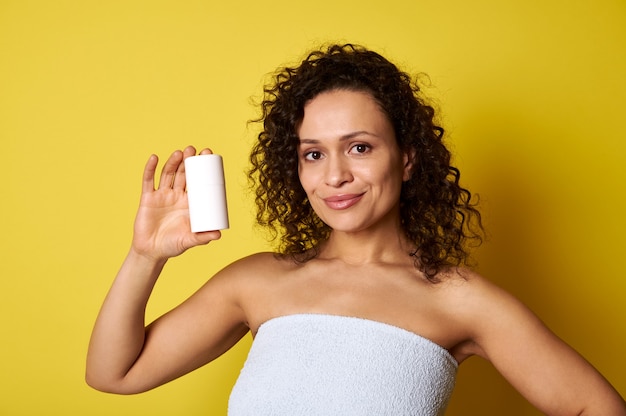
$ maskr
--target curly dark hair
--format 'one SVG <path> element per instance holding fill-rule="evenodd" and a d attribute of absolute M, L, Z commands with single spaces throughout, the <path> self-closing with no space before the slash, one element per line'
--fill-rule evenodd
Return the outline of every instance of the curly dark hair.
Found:
<path fill-rule="evenodd" d="M 252 164 L 249 174 L 252 186 L 256 189 L 257 222 L 271 231 L 274 238 L 280 235 L 279 254 L 293 257 L 297 261 L 306 261 L 316 256 L 320 244 L 328 238 L 331 230 L 314 212 L 300 183 L 298 173 L 298 151 L 299 140 L 297 129 L 304 116 L 304 105 L 320 93 L 336 90 L 362 91 L 371 94 L 391 121 L 400 150 L 414 156 L 411 178 L 403 183 L 400 198 L 401 225 L 408 239 L 416 245 L 417 250 L 409 254 L 415 257 L 415 265 L 432 281 L 437 281 L 437 275 L 444 267 L 465 265 L 469 257 L 466 243 L 470 240 L 482 242 L 482 227 L 480 214 L 472 200 L 472 193 L 459 185 L 460 171 L 450 164 L 451 154 L 442 141 L 444 129 L 435 124 L 433 107 L 427 104 L 416 81 L 379 54 L 357 45 L 334 45 L 312 52 L 296 67 L 283 67 L 273 75 L 272 83 L 264 88 L 260 117 L 252 122 L 262 122 L 263 128 L 249 158 Z"/>

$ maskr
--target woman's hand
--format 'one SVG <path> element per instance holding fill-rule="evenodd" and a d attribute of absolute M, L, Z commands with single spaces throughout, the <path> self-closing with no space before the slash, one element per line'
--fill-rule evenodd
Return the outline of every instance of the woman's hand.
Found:
<path fill-rule="evenodd" d="M 162 169 L 158 187 L 155 187 L 155 175 L 158 162 L 158 158 L 155 154 L 150 157 L 144 169 L 142 191 L 140 206 L 135 220 L 133 241 L 131 250 L 138 254 L 156 261 L 164 261 L 171 257 L 178 256 L 191 247 L 206 244 L 213 240 L 219 239 L 221 235 L 220 231 L 213 231 L 198 233 L 193 233 L 190 228 L 184 162 L 185 158 L 196 155 L 196 149 L 190 145 L 183 152 L 175 151 L 168 159 Z M 199 154 L 208 154 L 212 152 L 208 149 L 204 149 Z"/>

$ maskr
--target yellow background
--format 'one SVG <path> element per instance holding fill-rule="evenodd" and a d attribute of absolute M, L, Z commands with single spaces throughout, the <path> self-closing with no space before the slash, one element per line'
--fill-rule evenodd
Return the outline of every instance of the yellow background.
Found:
<path fill-rule="evenodd" d="M 255 129 L 245 123 L 257 113 L 250 101 L 259 95 L 264 78 L 279 65 L 297 60 L 307 48 L 325 41 L 352 41 L 376 49 L 409 71 L 429 73 L 433 85 L 426 90 L 437 102 L 465 185 L 481 195 L 490 240 L 477 251 L 480 271 L 521 298 L 557 333 L 589 359 L 622 393 L 626 395 L 626 274 L 622 263 L 626 254 L 626 126 L 626 4 L 623 0 L 573 1 L 360 0 L 303 2 L 285 1 L 68 1 L 0 0 L 0 174 L 1 178 L 0 260 L 0 415 L 224 415 L 228 394 L 247 352 L 249 340 L 199 371 L 143 395 L 125 397 L 93 392 L 83 381 L 86 346 L 98 308 L 128 248 L 144 162 L 153 151 L 163 156 L 188 144 L 211 147 L 225 159 L 232 228 L 216 243 L 194 250 L 170 262 L 149 306 L 150 319 L 176 305 L 217 270 L 242 255 L 269 248 L 261 234 L 252 229 L 252 210 L 244 172 Z M 486 362 L 472 358 L 462 366 L 448 415 L 538 415 Z"/>

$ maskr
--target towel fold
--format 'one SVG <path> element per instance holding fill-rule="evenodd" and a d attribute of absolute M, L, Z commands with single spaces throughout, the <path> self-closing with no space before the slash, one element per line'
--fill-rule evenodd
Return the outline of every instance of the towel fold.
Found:
<path fill-rule="evenodd" d="M 406 415 L 435 416 L 443 414 L 454 386 L 458 364 L 446 349 L 427 339 L 398 327 L 365 319 L 331 315 L 299 314 L 275 318 L 266 322 L 259 328 L 246 362 L 232 391 L 229 402 L 229 416 L 238 416 L 389 415 L 399 416 Z"/>

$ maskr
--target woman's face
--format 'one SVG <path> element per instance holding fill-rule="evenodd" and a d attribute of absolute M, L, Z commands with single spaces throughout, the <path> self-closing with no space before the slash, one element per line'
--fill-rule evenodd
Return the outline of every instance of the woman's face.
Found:
<path fill-rule="evenodd" d="M 399 201 L 402 182 L 410 177 L 410 166 L 407 155 L 401 152 L 397 144 L 393 127 L 386 115 L 369 93 L 343 90 L 335 90 L 319 94 L 304 106 L 304 116 L 298 131 L 299 140 L 298 155 L 300 181 L 314 210 L 321 219 L 335 231 L 356 232 L 387 225 L 399 226 Z"/>

